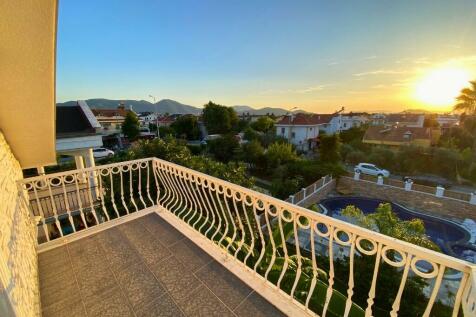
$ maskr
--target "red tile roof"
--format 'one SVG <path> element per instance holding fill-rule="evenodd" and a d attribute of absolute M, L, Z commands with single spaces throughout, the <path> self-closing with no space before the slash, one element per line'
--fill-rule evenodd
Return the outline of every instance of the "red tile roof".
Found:
<path fill-rule="evenodd" d="M 118 108 L 116 109 L 92 109 L 93 114 L 97 117 L 97 116 L 108 117 L 121 116 L 125 117 L 130 110 L 127 110 L 122 108 Z"/>
<path fill-rule="evenodd" d="M 370 126 L 366 131 L 364 137 L 364 141 L 370 141 L 393 142 L 408 142 L 412 140 L 419 139 L 426 139 L 431 140 L 431 128 L 407 127 L 396 127 L 388 128 L 376 126 Z M 406 138 L 405 135 L 409 135 L 409 138 Z"/>
<path fill-rule="evenodd" d="M 334 116 L 333 114 L 312 114 L 298 113 L 292 116 L 290 115 L 285 116 L 276 124 L 281 125 L 311 125 L 324 124 L 329 123 Z"/>

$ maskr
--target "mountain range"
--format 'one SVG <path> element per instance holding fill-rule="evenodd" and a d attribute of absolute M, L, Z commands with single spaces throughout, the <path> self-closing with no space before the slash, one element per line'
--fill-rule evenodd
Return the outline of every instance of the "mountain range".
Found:
<path fill-rule="evenodd" d="M 99 98 L 89 99 L 85 100 L 91 109 L 116 109 L 122 101 L 128 109 L 132 108 L 136 112 L 153 112 L 175 114 L 192 114 L 197 115 L 202 112 L 202 108 L 183 104 L 179 102 L 169 99 L 163 99 L 154 104 L 145 100 L 115 100 Z M 249 113 L 253 115 L 264 115 L 268 113 L 279 116 L 288 113 L 287 109 L 267 107 L 259 109 L 255 109 L 246 105 L 238 105 L 233 107 L 238 114 L 244 113 Z M 72 106 L 76 105 L 76 101 L 66 101 L 68 102 L 57 103 L 57 106 Z"/>

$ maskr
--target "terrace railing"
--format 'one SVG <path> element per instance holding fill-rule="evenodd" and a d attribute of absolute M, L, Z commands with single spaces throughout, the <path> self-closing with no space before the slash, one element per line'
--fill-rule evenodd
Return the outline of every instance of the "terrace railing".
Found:
<path fill-rule="evenodd" d="M 64 235 L 61 229 L 67 219 L 73 233 L 144 208 L 156 208 L 158 212 L 168 212 L 209 240 L 209 248 L 219 248 L 227 257 L 288 298 L 304 312 L 311 315 L 332 316 L 410 315 L 434 316 L 444 312 L 456 317 L 462 312 L 467 316 L 476 316 L 476 267 L 470 263 L 371 231 L 300 207 L 202 173 L 160 159 L 145 159 L 25 179 L 21 183 L 32 216 L 38 221 L 39 228 L 47 231 L 53 225 Z M 69 192 L 76 193 L 76 204 L 70 202 Z M 47 233 L 44 242 L 54 238 Z M 49 204 L 42 203 L 41 198 L 49 199 Z M 84 189 L 88 195 L 81 194 Z"/>
<path fill-rule="evenodd" d="M 363 174 L 354 172 L 356 173 L 347 173 L 347 176 L 352 177 L 356 180 L 361 180 L 394 187 L 399 188 L 404 188 L 409 191 L 413 191 L 432 195 L 443 198 L 447 198 L 456 200 L 476 205 L 476 193 L 470 193 L 458 191 L 447 190 L 444 188 L 439 186 L 435 187 L 428 186 L 414 183 L 410 180 L 406 182 L 390 178 L 386 178 Z"/>
<path fill-rule="evenodd" d="M 322 189 L 327 185 L 330 184 L 333 179 L 332 175 L 326 175 L 316 181 L 310 185 L 305 188 L 303 188 L 299 191 L 293 195 L 291 195 L 284 201 L 294 204 L 298 205 L 312 195 L 318 192 Z"/>

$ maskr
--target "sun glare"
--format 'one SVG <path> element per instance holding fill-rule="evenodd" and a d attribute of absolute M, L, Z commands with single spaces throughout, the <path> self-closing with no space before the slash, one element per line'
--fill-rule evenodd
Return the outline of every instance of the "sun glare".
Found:
<path fill-rule="evenodd" d="M 462 88 L 466 86 L 470 80 L 470 76 L 469 72 L 461 68 L 440 68 L 442 69 L 437 69 L 430 72 L 416 85 L 416 98 L 430 107 L 447 107 L 453 105 Z"/>

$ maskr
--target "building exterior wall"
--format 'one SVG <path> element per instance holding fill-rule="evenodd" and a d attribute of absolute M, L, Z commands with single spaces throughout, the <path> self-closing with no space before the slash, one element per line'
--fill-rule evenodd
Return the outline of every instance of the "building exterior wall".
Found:
<path fill-rule="evenodd" d="M 1 131 L 0 133 L 0 259 L 0 316 L 8 316 L 12 314 L 19 316 L 40 316 L 40 310 L 38 272 L 36 245 L 36 229 L 29 216 L 27 207 L 19 197 L 16 181 L 22 178 L 22 170 L 18 161 L 13 154 Z"/>
<path fill-rule="evenodd" d="M 413 191 L 406 191 L 402 188 L 398 188 L 384 185 L 379 185 L 375 183 L 366 181 L 356 180 L 350 177 L 339 177 L 337 188 L 345 191 L 350 194 L 372 198 L 380 199 L 402 204 L 407 207 L 420 211 L 426 212 L 433 215 L 454 218 L 461 220 L 468 218 L 473 219 L 476 212 L 476 206 L 469 203 L 448 198 L 442 197 L 436 197 L 435 195 Z"/>
<path fill-rule="evenodd" d="M 300 150 L 308 150 L 308 139 L 312 139 L 316 138 L 319 134 L 319 125 L 305 125 L 301 126 L 293 125 L 294 126 L 286 125 L 276 125 L 276 135 L 286 138 Z"/>

